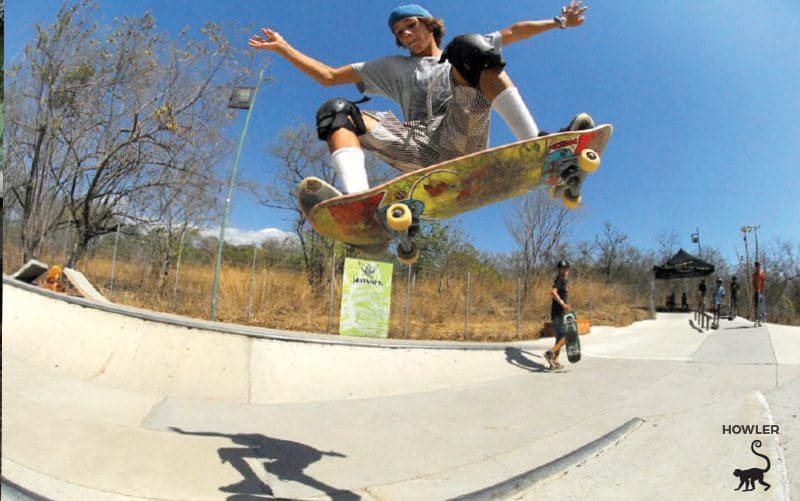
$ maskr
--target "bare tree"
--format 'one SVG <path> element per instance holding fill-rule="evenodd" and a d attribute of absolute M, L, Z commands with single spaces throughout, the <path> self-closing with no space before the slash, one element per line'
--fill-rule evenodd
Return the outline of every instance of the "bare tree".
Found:
<path fill-rule="evenodd" d="M 605 222 L 603 226 L 603 232 L 595 236 L 595 244 L 598 250 L 597 264 L 601 271 L 606 283 L 611 283 L 616 281 L 624 270 L 629 259 L 628 250 L 628 236 L 623 233 L 609 222 Z"/>
<path fill-rule="evenodd" d="M 680 237 L 677 232 L 672 231 L 670 232 L 661 232 L 656 236 L 656 240 L 659 245 L 657 253 L 657 259 L 661 262 L 665 262 L 675 254 L 679 248 Z"/>
<path fill-rule="evenodd" d="M 519 198 L 514 205 L 511 214 L 505 218 L 506 227 L 519 247 L 520 265 L 523 283 L 523 296 L 526 297 L 530 287 L 541 269 L 553 261 L 555 253 L 561 248 L 571 225 L 575 223 L 579 216 L 580 212 L 568 210 L 558 202 L 551 199 L 544 190 L 536 190 Z"/>
<path fill-rule="evenodd" d="M 51 27 L 37 26 L 38 37 L 25 48 L 26 59 L 12 69 L 9 110 L 9 164 L 15 177 L 10 190 L 21 213 L 24 254 L 29 257 L 36 253 L 42 238 L 53 229 L 68 224 L 77 236 L 67 265 L 73 266 L 93 238 L 115 231 L 121 220 L 151 222 L 160 218 L 151 202 L 159 190 L 178 190 L 188 186 L 182 179 L 194 176 L 214 177 L 214 166 L 231 145 L 220 133 L 232 118 L 225 108 L 231 87 L 249 74 L 250 69 L 237 63 L 236 50 L 227 40 L 220 25 L 208 24 L 201 29 L 203 39 L 192 39 L 185 30 L 173 41 L 156 32 L 154 19 L 148 12 L 140 18 L 127 17 L 103 29 L 91 21 L 95 5 L 85 0 L 71 5 L 64 3 Z M 213 187 L 217 183 L 188 183 Z"/>

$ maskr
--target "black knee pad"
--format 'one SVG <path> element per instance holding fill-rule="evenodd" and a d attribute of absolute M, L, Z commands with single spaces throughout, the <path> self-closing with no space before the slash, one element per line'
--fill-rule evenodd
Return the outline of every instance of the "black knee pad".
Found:
<path fill-rule="evenodd" d="M 476 34 L 458 35 L 445 47 L 439 62 L 449 61 L 467 81 L 473 87 L 477 87 L 483 70 L 493 68 L 504 68 L 506 64 L 502 56 L 501 50 L 494 47 L 484 36 Z"/>
<path fill-rule="evenodd" d="M 327 140 L 331 133 L 341 128 L 345 128 L 353 132 L 357 135 L 362 135 L 367 131 L 360 111 L 356 104 L 345 99 L 341 98 L 335 98 L 327 101 L 321 105 L 316 114 L 316 121 L 318 136 L 320 140 Z"/>

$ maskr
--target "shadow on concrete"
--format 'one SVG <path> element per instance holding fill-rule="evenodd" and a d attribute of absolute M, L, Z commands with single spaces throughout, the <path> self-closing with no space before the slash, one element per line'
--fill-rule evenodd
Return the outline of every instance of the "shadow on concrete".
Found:
<path fill-rule="evenodd" d="M 519 348 L 507 347 L 505 350 L 506 360 L 508 363 L 516 367 L 532 372 L 550 372 L 546 365 L 534 361 L 531 357 L 538 359 L 543 357 L 520 349 Z"/>
<path fill-rule="evenodd" d="M 270 486 L 263 482 L 248 464 L 246 459 L 251 458 L 262 462 L 265 470 L 283 481 L 297 482 L 319 491 L 336 500 L 357 500 L 361 497 L 350 491 L 336 488 L 305 474 L 303 470 L 313 463 L 318 461 L 324 456 L 329 456 L 342 458 L 347 456 L 336 452 L 324 452 L 301 443 L 269 437 L 261 434 L 229 434 L 217 432 L 191 432 L 170 426 L 172 432 L 188 435 L 226 438 L 241 447 L 219 448 L 218 454 L 223 463 L 230 463 L 243 478 L 240 482 L 226 486 L 220 487 L 220 491 L 232 494 L 226 500 L 231 501 L 238 501 L 260 499 L 278 499 Z"/>

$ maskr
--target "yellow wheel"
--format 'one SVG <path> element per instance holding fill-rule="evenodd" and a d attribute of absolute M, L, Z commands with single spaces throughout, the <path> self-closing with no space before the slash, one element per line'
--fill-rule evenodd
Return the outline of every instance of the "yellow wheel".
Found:
<path fill-rule="evenodd" d="M 578 164 L 581 169 L 585 172 L 590 173 L 594 172 L 599 166 L 601 161 L 600 156 L 595 150 L 589 149 L 584 149 L 581 153 L 578 160 Z"/>
<path fill-rule="evenodd" d="M 562 194 L 562 204 L 569 209 L 575 209 L 579 207 L 582 197 L 579 195 L 573 198 L 569 193 L 569 190 L 565 190 Z"/>
<path fill-rule="evenodd" d="M 405 249 L 402 243 L 398 244 L 396 248 L 397 255 L 398 259 L 401 263 L 409 266 L 414 264 L 417 260 L 419 256 L 419 249 L 416 243 L 412 241 L 410 244 L 410 249 Z"/>
<path fill-rule="evenodd" d="M 395 203 L 389 207 L 386 213 L 386 218 L 388 226 L 393 230 L 398 231 L 405 231 L 411 226 L 413 218 L 410 208 L 406 205 L 401 203 Z"/>

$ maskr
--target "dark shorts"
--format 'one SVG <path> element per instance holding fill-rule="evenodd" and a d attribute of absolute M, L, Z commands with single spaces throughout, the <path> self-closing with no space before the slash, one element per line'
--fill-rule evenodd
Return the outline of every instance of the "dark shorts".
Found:
<path fill-rule="evenodd" d="M 563 315 L 552 315 L 551 320 L 553 325 L 556 341 L 558 341 L 565 337 L 565 331 Z"/>

